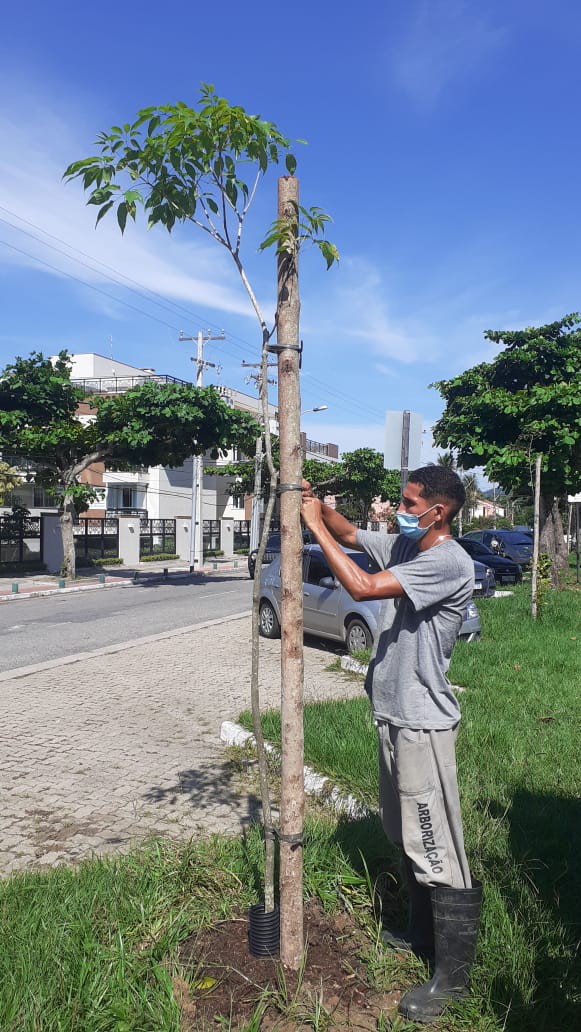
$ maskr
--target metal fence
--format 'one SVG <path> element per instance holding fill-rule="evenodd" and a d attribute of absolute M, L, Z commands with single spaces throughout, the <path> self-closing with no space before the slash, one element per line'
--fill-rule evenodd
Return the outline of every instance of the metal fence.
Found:
<path fill-rule="evenodd" d="M 216 551 L 221 549 L 221 526 L 219 520 L 203 520 L 203 551 L 206 553 L 210 551 Z"/>
<path fill-rule="evenodd" d="M 250 547 L 250 536 L 251 520 L 234 520 L 234 542 L 233 546 L 235 551 Z"/>
<path fill-rule="evenodd" d="M 0 563 L 16 564 L 28 562 L 42 562 L 42 550 L 41 517 L 31 517 L 17 518 L 9 515 L 0 517 Z"/>
<path fill-rule="evenodd" d="M 161 554 L 176 554 L 176 520 L 168 518 L 140 519 L 140 557 Z"/>
<path fill-rule="evenodd" d="M 77 561 L 119 557 L 119 537 L 118 520 L 114 518 L 95 518 L 80 518 L 73 524 L 73 531 L 76 557 Z"/>

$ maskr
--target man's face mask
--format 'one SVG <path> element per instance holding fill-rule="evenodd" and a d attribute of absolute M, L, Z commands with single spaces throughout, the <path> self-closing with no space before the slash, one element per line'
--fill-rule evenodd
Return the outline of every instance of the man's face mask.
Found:
<path fill-rule="evenodd" d="M 436 507 L 437 503 L 427 509 L 421 515 L 404 513 L 397 513 L 396 516 L 399 526 L 401 534 L 410 539 L 416 541 L 420 540 L 435 523 L 435 520 L 426 527 L 419 527 L 419 520 L 429 512 Z"/>

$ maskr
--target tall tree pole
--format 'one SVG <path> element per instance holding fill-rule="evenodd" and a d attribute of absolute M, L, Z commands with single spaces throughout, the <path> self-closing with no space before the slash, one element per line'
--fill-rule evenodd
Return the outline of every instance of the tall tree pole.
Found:
<path fill-rule="evenodd" d="M 281 673 L 282 781 L 281 788 L 280 851 L 281 962 L 292 969 L 298 970 L 304 947 L 303 914 L 303 845 L 304 795 L 303 686 L 304 682 L 303 637 L 302 561 L 303 545 L 300 517 L 302 462 L 300 431 L 299 293 L 297 232 L 299 192 L 297 179 L 293 175 L 278 179 L 278 224 L 288 223 L 289 230 L 278 249 L 277 336 L 280 438 L 280 490 L 282 621 Z"/>
<path fill-rule="evenodd" d="M 541 476 L 542 454 L 538 454 L 536 458 L 535 467 L 534 492 L 533 543 L 533 551 L 531 577 L 531 611 L 532 619 L 536 621 L 537 615 L 538 571 L 539 543 L 540 506 L 541 488 Z"/>

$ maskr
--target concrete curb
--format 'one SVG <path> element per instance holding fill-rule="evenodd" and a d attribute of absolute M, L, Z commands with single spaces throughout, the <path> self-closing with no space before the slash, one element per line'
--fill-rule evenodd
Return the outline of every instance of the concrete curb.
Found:
<path fill-rule="evenodd" d="M 357 818 L 368 816 L 372 811 L 351 794 L 344 796 L 336 786 L 325 776 L 320 775 L 305 765 L 304 770 L 304 784 L 306 793 L 321 798 L 330 803 L 337 814 Z M 248 745 L 255 746 L 255 739 L 253 734 L 234 722 L 224 721 L 221 726 L 220 738 L 226 745 L 244 747 Z M 270 753 L 278 757 L 280 752 L 271 744 L 265 741 L 265 749 Z"/>
<path fill-rule="evenodd" d="M 232 570 L 241 568 L 235 566 L 223 566 L 199 570 L 192 574 L 187 570 L 169 571 L 166 578 L 162 572 L 141 570 L 135 571 L 140 575 L 138 580 L 131 578 L 116 579 L 108 583 L 95 583 L 83 585 L 77 585 L 63 588 L 53 587 L 42 588 L 37 591 L 33 590 L 7 594 L 0 594 L 0 604 L 10 602 L 32 598 L 47 597 L 53 595 L 61 596 L 69 593 L 116 588 L 123 588 L 142 587 L 148 583 L 167 582 L 175 578 L 195 577 L 200 575 Z"/>
<path fill-rule="evenodd" d="M 341 657 L 341 668 L 345 671 L 363 675 L 364 676 L 367 674 L 368 666 L 359 662 L 349 655 Z"/>
<path fill-rule="evenodd" d="M 195 631 L 241 619 L 251 616 L 251 610 L 187 626 L 166 631 L 125 642 L 110 645 L 91 651 L 83 652 L 25 667 L 20 667 L 0 673 L 0 683 L 32 674 L 79 662 L 84 662 L 93 658 L 120 652 Z"/>

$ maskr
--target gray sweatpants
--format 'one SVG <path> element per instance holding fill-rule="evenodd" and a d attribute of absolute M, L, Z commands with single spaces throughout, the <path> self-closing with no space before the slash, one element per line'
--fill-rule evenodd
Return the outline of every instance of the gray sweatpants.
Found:
<path fill-rule="evenodd" d="M 412 862 L 416 879 L 421 884 L 427 886 L 445 885 L 455 888 L 470 888 L 471 881 L 464 845 L 456 771 L 455 746 L 457 727 L 449 730 L 413 730 L 396 726 L 387 722 L 378 722 L 379 784 L 379 803 L 381 820 L 386 834 L 391 841 L 402 845 L 405 853 Z"/>

